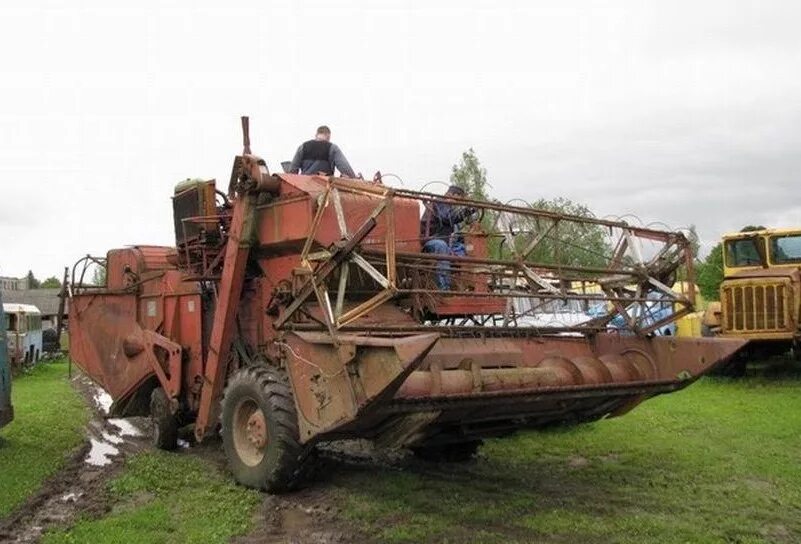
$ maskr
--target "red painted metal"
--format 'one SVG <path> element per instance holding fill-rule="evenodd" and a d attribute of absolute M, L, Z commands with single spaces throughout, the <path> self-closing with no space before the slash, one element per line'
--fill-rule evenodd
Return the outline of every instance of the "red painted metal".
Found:
<path fill-rule="evenodd" d="M 245 224 L 249 217 L 252 207 L 251 198 L 247 196 L 236 201 L 227 244 L 226 245 L 223 271 L 219 287 L 214 320 L 210 338 L 198 413 L 195 428 L 195 434 L 198 440 L 202 440 L 209 428 L 211 422 L 216 420 L 227 368 L 226 364 L 231 344 L 234 326 L 245 276 L 245 270 L 250 249 L 250 242 L 245 231 Z"/>

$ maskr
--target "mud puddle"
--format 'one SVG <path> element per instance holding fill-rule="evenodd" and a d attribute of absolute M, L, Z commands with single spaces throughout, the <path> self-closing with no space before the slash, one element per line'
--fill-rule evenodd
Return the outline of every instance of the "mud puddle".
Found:
<path fill-rule="evenodd" d="M 144 418 L 115 419 L 107 417 L 112 403 L 109 395 L 80 373 L 71 383 L 93 410 L 92 418 L 86 426 L 87 441 L 71 455 L 64 468 L 45 482 L 40 490 L 0 523 L 0 542 L 23 544 L 38 542 L 46 531 L 71 525 L 80 515 L 94 518 L 106 516 L 115 505 L 107 490 L 107 482 L 121 472 L 125 459 L 131 455 L 151 448 L 149 437 L 152 431 L 149 420 Z M 345 441 L 325 446 L 319 451 L 318 468 L 302 490 L 278 496 L 264 494 L 262 505 L 254 515 L 254 530 L 232 541 L 239 544 L 277 544 L 282 543 L 343 544 L 371 542 L 369 536 L 359 532 L 343 519 L 328 475 L 342 470 L 401 469 L 409 463 L 406 455 L 373 449 L 368 441 Z M 191 444 L 184 440 L 179 440 L 179 447 L 188 449 L 188 453 L 213 462 L 222 470 L 227 471 L 225 459 L 219 439 L 212 439 L 200 444 Z"/>
<path fill-rule="evenodd" d="M 37 542 L 48 529 L 69 525 L 80 515 L 100 516 L 110 511 L 111 503 L 108 499 L 106 483 L 119 472 L 126 456 L 150 448 L 148 439 L 149 429 L 147 420 L 135 418 L 129 420 L 109 419 L 108 414 L 111 404 L 110 396 L 84 376 L 79 374 L 72 379 L 72 385 L 81 394 L 92 409 L 92 417 L 86 428 L 87 440 L 79 449 L 72 453 L 64 468 L 48 479 L 38 491 L 0 523 L 0 542 L 25 544 Z"/>

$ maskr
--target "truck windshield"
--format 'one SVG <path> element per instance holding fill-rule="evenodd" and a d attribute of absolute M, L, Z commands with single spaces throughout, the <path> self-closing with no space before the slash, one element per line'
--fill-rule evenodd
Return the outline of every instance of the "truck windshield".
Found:
<path fill-rule="evenodd" d="M 777 264 L 801 263 L 801 233 L 792 235 L 774 236 L 770 238 L 770 253 L 772 263 Z"/>
<path fill-rule="evenodd" d="M 752 238 L 744 238 L 746 239 L 731 240 L 727 241 L 725 245 L 726 262 L 728 267 L 737 267 L 758 265 L 762 264 L 758 249 L 756 245 L 758 239 Z"/>

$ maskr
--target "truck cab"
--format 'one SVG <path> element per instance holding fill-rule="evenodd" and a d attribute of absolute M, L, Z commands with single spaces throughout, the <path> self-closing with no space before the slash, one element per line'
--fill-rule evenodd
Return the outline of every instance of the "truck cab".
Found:
<path fill-rule="evenodd" d="M 799 310 L 801 306 L 801 229 L 768 229 L 728 234 L 723 236 L 723 261 L 724 279 L 720 287 L 720 311 L 717 332 L 723 336 L 751 339 L 751 348 L 762 348 L 771 353 L 780 353 L 797 344 L 799 337 Z"/>
<path fill-rule="evenodd" d="M 0 293 L 0 326 L 0 360 L 0 428 L 11 422 L 13 418 L 13 408 L 11 404 L 11 377 L 9 364 L 8 347 L 6 335 L 7 325 L 2 303 L 2 293 Z"/>

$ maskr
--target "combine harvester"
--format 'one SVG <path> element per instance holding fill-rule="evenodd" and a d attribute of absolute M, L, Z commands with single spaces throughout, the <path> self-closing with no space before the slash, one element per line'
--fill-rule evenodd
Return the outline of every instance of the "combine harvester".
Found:
<path fill-rule="evenodd" d="M 198 442 L 220 431 L 231 471 L 241 484 L 276 492 L 293 487 L 314 459 L 315 444 L 339 439 L 366 438 L 386 447 L 407 447 L 423 457 L 457 461 L 470 458 L 484 437 L 508 435 L 518 430 L 584 422 L 623 414 L 649 397 L 683 388 L 737 351 L 744 341 L 735 339 L 653 337 L 653 330 L 694 310 L 689 298 L 667 287 L 681 266 L 692 276 L 692 249 L 683 234 L 630 226 L 625 222 L 570 216 L 518 206 L 462 199 L 389 187 L 381 183 L 331 177 L 269 173 L 264 160 L 250 153 L 245 117 L 245 152 L 235 158 L 227 192 L 219 191 L 214 181 L 190 180 L 177 185 L 173 200 L 176 247 L 138 246 L 111 250 L 105 258 L 86 258 L 74 266 L 69 315 L 71 354 L 77 364 L 112 395 L 114 417 L 152 415 L 158 447 L 175 448 L 179 426 L 192 425 Z M 444 257 L 421 252 L 420 219 L 424 209 L 436 204 L 475 208 L 475 221 L 463 230 L 468 255 Z M 527 297 L 539 301 L 525 311 L 555 300 L 606 303 L 609 310 L 576 325 L 542 327 L 530 326 L 512 302 Z M 604 235 L 610 250 L 597 267 L 571 263 L 559 253 L 579 240 L 575 233 L 589 230 Z M 666 301 L 677 310 L 657 322 L 631 309 L 656 300 Z M 106 286 L 87 285 L 82 279 L 98 264 L 106 269 Z M 436 280 L 446 267 L 451 280 L 449 290 L 438 290 Z M 608 323 L 622 314 L 629 328 L 610 331 Z M 594 286 L 592 295 L 574 288 L 581 284 Z M 547 246 L 555 254 L 535 260 Z"/>

